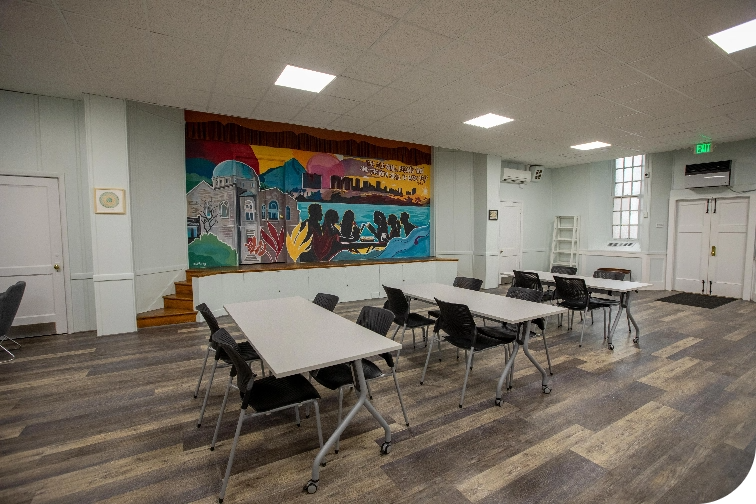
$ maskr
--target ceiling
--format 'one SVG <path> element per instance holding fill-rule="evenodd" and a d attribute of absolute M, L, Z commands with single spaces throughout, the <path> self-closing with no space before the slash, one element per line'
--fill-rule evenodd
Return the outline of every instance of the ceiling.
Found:
<path fill-rule="evenodd" d="M 91 93 L 181 108 L 319 127 L 460 150 L 496 154 L 507 160 L 554 167 L 687 147 L 710 137 L 715 143 L 756 137 L 756 46 L 727 56 L 705 36 L 756 18 L 756 0 L 610 0 L 56 0 L 18 1 L 0 0 L 0 89 L 74 98 Z M 319 94 L 273 86 L 286 63 L 339 76 Z M 516 120 L 487 130 L 462 123 L 490 111 Z M 582 152 L 568 146 L 598 140 L 613 144 L 611 148 Z"/>

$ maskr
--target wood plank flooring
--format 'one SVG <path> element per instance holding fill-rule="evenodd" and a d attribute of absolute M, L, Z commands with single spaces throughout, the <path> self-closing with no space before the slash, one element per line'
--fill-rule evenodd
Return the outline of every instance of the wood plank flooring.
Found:
<path fill-rule="evenodd" d="M 578 347 L 580 322 L 571 333 L 550 321 L 546 331 L 554 370 L 552 394 L 542 395 L 539 375 L 520 352 L 516 362 L 514 389 L 505 394 L 502 407 L 494 407 L 495 385 L 504 363 L 503 352 L 496 350 L 476 354 L 463 409 L 457 407 L 465 366 L 452 347 L 442 344 L 442 362 L 433 353 L 424 385 L 418 383 L 427 352 L 420 342 L 413 351 L 409 331 L 400 361 L 399 380 L 411 424 L 406 428 L 391 378 L 372 383 L 374 403 L 391 425 L 395 439 L 391 455 L 378 454 L 383 431 L 364 410 L 342 437 L 340 454 L 329 454 L 316 495 L 302 494 L 318 444 L 313 417 L 296 427 L 292 411 L 249 420 L 244 425 L 225 502 L 306 503 L 543 503 L 697 503 L 713 501 L 731 492 L 744 479 L 753 462 L 756 443 L 756 304 L 739 301 L 711 310 L 654 301 L 665 292 L 641 292 L 632 307 L 643 332 L 639 350 L 619 323 L 613 353 L 602 346 L 601 314 L 596 314 L 596 324 L 587 326 L 583 349 Z M 90 333 L 23 339 L 15 361 L 0 368 L 0 503 L 150 503 L 216 503 L 238 415 L 239 401 L 230 401 L 215 451 L 208 450 L 227 379 L 227 369 L 217 372 L 203 426 L 195 426 L 207 380 L 207 372 L 198 399 L 192 397 L 204 355 L 209 329 L 203 324 L 191 323 L 99 338 Z M 329 436 L 336 424 L 337 394 L 320 388 L 324 434 Z M 364 302 L 339 304 L 336 312 L 354 321 Z M 546 356 L 539 338 L 532 341 L 533 355 L 545 366 Z M 243 336 L 227 316 L 219 320 L 239 339 Z M 345 395 L 347 408 L 356 401 L 353 393 Z M 428 309 L 421 303 L 412 303 L 415 310 Z"/>

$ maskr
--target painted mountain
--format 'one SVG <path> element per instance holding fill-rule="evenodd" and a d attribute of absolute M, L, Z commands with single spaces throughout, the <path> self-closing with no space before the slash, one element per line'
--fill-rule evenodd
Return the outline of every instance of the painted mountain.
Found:
<path fill-rule="evenodd" d="M 289 193 L 293 191 L 299 191 L 302 187 L 302 175 L 307 172 L 303 165 L 295 158 L 291 158 L 281 166 L 269 169 L 260 175 L 260 183 L 269 188 L 275 187 L 280 189 L 283 193 Z"/>

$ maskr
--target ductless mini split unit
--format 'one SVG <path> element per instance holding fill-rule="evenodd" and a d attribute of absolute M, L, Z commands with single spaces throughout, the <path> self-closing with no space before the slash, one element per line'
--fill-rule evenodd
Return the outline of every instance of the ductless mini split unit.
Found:
<path fill-rule="evenodd" d="M 502 168 L 501 177 L 501 181 L 507 183 L 519 184 L 523 184 L 527 183 L 531 181 L 531 172 L 529 171 L 506 168 Z"/>
<path fill-rule="evenodd" d="M 726 186 L 730 185 L 731 166 L 732 160 L 686 165 L 685 172 L 685 188 L 689 189 L 694 188 L 700 188 Z"/>

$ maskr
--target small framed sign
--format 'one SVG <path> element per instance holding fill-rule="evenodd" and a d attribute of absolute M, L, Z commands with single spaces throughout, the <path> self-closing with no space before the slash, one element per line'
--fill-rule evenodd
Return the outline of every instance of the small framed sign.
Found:
<path fill-rule="evenodd" d="M 498 210 L 489 210 L 488 213 L 488 220 L 498 220 Z"/>
<path fill-rule="evenodd" d="M 95 214 L 126 214 L 125 197 L 125 189 L 107 188 L 95 188 L 94 192 Z"/>

